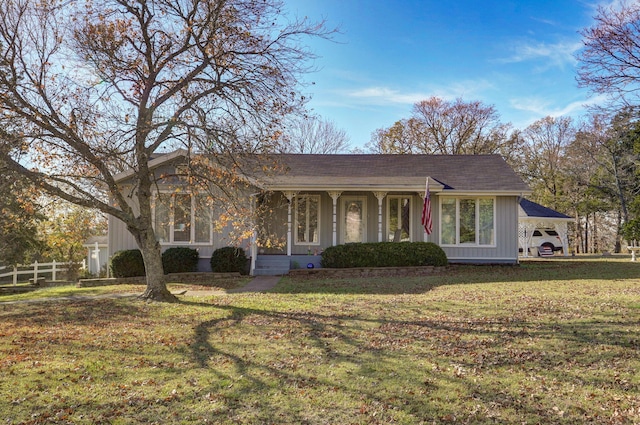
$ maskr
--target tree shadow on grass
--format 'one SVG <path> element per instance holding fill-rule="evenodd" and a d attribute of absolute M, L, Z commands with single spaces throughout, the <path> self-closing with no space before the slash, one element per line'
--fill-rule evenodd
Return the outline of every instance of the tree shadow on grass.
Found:
<path fill-rule="evenodd" d="M 86 325 L 106 325 L 119 321 L 133 321 L 141 317 L 148 316 L 149 311 L 143 302 L 130 302 L 132 295 L 118 299 L 107 297 L 103 298 L 87 297 L 80 297 L 62 300 L 53 298 L 42 302 L 28 302 L 16 304 L 0 304 L 0 312 L 5 322 L 11 321 L 22 326 L 39 325 L 71 324 Z"/>
<path fill-rule="evenodd" d="M 593 367 L 594 358 L 588 353 L 595 347 L 616 347 L 600 354 L 600 360 L 610 365 L 623 351 L 631 355 L 640 348 L 640 337 L 628 333 L 636 325 L 632 317 L 614 322 L 597 321 L 536 322 L 510 318 L 460 320 L 456 317 L 446 319 L 404 320 L 400 318 L 378 318 L 373 314 L 344 314 L 337 312 L 286 311 L 186 302 L 190 304 L 228 311 L 226 317 L 200 322 L 195 328 L 189 355 L 197 365 L 225 382 L 234 382 L 234 375 L 243 377 L 243 383 L 226 396 L 230 409 L 245 407 L 242 400 L 246 397 L 256 404 L 258 419 L 266 420 L 267 411 L 287 416 L 289 423 L 309 423 L 303 407 L 308 400 L 298 395 L 309 391 L 328 395 L 328 401 L 336 394 L 352 403 L 362 403 L 355 415 L 359 420 L 383 423 L 398 420 L 399 413 L 414 420 L 435 420 L 457 416 L 470 420 L 481 419 L 486 411 L 456 412 L 453 403 L 450 411 L 436 398 L 449 387 L 464 388 L 460 392 L 483 403 L 496 405 L 545 422 L 554 419 L 553 413 L 536 400 L 519 397 L 496 384 L 499 375 L 506 370 L 527 370 L 531 373 L 545 375 L 564 384 L 600 388 L 606 384 L 613 391 L 627 391 L 626 384 L 606 383 L 606 379 L 597 374 L 583 373 Z M 284 406 L 266 396 L 257 402 L 253 395 L 256 391 L 268 394 L 282 390 L 300 409 Z M 492 378 L 481 380 L 466 375 L 471 370 Z M 248 356 L 258 345 L 272 352 Z M 544 345 L 549 340 L 559 341 L 552 349 Z M 530 341 L 540 341 L 541 346 L 532 346 Z M 330 376 L 333 370 L 341 371 L 340 375 Z M 232 365 L 221 370 L 217 364 Z M 566 351 L 552 351 L 565 345 Z"/>
<path fill-rule="evenodd" d="M 569 259 L 526 262 L 520 265 L 451 265 L 444 270 L 427 276 L 342 278 L 338 277 L 326 278 L 318 278 L 284 277 L 271 292 L 276 293 L 376 294 L 419 294 L 428 292 L 437 286 L 491 283 L 518 282 L 536 282 L 555 281 L 612 280 L 640 278 L 640 268 L 636 263 L 616 261 L 582 261 Z"/>

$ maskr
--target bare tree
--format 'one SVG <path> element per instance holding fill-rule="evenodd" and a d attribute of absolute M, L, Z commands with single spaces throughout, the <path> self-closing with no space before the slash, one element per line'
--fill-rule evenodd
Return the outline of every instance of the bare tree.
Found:
<path fill-rule="evenodd" d="M 411 118 L 399 121 L 389 128 L 377 130 L 368 146 L 369 150 L 380 153 L 416 153 L 457 155 L 462 154 L 492 154 L 497 153 L 507 155 L 512 150 L 508 148 L 510 140 L 509 135 L 510 125 L 501 123 L 497 112 L 493 106 L 488 106 L 478 101 L 465 102 L 461 99 L 447 101 L 437 97 L 432 97 L 414 105 Z"/>
<path fill-rule="evenodd" d="M 272 150 L 283 117 L 302 108 L 304 98 L 297 93 L 301 74 L 309 70 L 305 61 L 313 56 L 301 43 L 305 36 L 330 36 L 324 25 L 286 18 L 280 0 L 77 0 L 72 2 L 57 0 L 3 0 L 0 5 L 0 125 L 17 136 L 2 142 L 0 153 L 9 168 L 27 177 L 47 192 L 75 204 L 99 210 L 124 222 L 142 251 L 147 273 L 147 287 L 143 297 L 158 300 L 176 300 L 166 288 L 159 245 L 152 223 L 152 197 L 158 179 L 148 162 L 158 153 L 183 147 L 190 157 L 188 178 L 183 180 L 185 186 L 217 187 L 217 199 L 232 198 L 237 194 L 229 189 L 241 182 L 237 172 L 242 153 Z M 124 169 L 133 171 L 125 186 L 115 176 Z M 196 153 L 209 153 L 205 160 Z"/>
<path fill-rule="evenodd" d="M 366 146 L 370 152 L 378 154 L 400 154 L 423 153 L 417 146 L 420 142 L 419 132 L 421 128 L 420 122 L 414 118 L 399 120 L 388 128 L 377 129 L 372 135 L 372 139 Z"/>
<path fill-rule="evenodd" d="M 572 118 L 566 117 L 552 117 L 548 116 L 535 122 L 525 129 L 522 135 L 526 143 L 525 148 L 525 177 L 534 190 L 535 197 L 539 200 L 555 209 L 561 210 L 563 190 L 563 182 L 566 177 L 563 169 L 566 155 L 566 149 L 575 137 L 576 131 Z"/>
<path fill-rule="evenodd" d="M 347 134 L 343 129 L 339 129 L 333 121 L 323 119 L 319 117 L 296 117 L 288 121 L 285 126 L 286 129 L 281 141 L 282 142 L 278 150 L 282 153 L 326 154 L 333 154 L 344 153 L 349 150 L 349 138 Z"/>
<path fill-rule="evenodd" d="M 631 95 L 636 98 L 640 85 L 640 30 L 640 4 L 636 0 L 610 6 L 600 6 L 595 17 L 596 24 L 581 31 L 584 47 L 577 55 L 579 66 L 577 79 L 579 86 L 591 88 L 597 93 L 609 94 L 615 97 L 624 98 Z"/>

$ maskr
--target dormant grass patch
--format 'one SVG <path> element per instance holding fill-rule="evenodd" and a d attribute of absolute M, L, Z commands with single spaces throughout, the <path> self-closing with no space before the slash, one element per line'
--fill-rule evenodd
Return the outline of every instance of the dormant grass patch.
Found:
<path fill-rule="evenodd" d="M 274 292 L 182 297 L 179 304 L 146 303 L 132 298 L 103 298 L 0 305 L 0 422 L 11 424 L 113 424 L 149 423 L 168 424 L 382 424 L 483 423 L 534 424 L 636 424 L 640 418 L 640 264 L 615 259 L 584 261 L 565 260 L 523 263 L 520 267 L 454 266 L 441 275 L 407 279 L 295 280 L 284 278 Z"/>

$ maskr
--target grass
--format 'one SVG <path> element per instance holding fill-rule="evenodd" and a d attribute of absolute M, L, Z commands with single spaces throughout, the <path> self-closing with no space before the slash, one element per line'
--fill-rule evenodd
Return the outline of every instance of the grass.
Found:
<path fill-rule="evenodd" d="M 90 299 L 22 304 L 0 304 L 0 422 L 10 424 L 129 424 L 133 423 L 298 424 L 430 424 L 434 423 L 515 424 L 639 424 L 640 414 L 640 264 L 612 259 L 595 261 L 528 262 L 519 267 L 453 267 L 444 274 L 425 278 L 302 280 L 283 279 L 274 292 L 266 294 L 226 294 L 204 297 L 183 297 L 180 304 L 145 303 L 134 299 Z"/>
<path fill-rule="evenodd" d="M 66 297 L 78 297 L 107 296 L 113 294 L 140 294 L 144 292 L 145 286 L 133 284 L 113 285 L 79 288 L 74 284 L 38 288 L 32 290 L 21 292 L 5 294 L 0 294 L 0 303 L 7 302 L 50 299 Z M 170 283 L 167 285 L 170 291 L 175 292 L 181 292 L 185 290 L 198 291 L 209 291 L 216 290 L 223 291 L 245 285 L 251 279 L 246 277 L 241 278 L 219 279 L 221 282 L 214 282 L 208 285 Z M 9 289 L 13 288 L 13 284 L 4 286 Z M 29 285 L 22 285 L 23 288 Z"/>

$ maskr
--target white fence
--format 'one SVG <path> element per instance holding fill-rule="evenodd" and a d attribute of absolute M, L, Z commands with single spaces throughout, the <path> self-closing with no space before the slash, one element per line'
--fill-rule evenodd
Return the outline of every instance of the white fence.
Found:
<path fill-rule="evenodd" d="M 0 272 L 4 270 L 11 269 L 13 271 L 1 273 L 0 274 L 0 279 L 12 276 L 13 284 L 17 284 L 19 275 L 30 275 L 29 279 L 32 279 L 35 284 L 40 276 L 51 274 L 51 281 L 57 281 L 58 273 L 66 271 L 72 263 L 62 263 L 54 261 L 49 263 L 41 263 L 35 262 L 30 265 L 25 265 L 9 267 L 0 267 Z M 80 264 L 82 269 L 86 269 L 86 259 Z"/>

